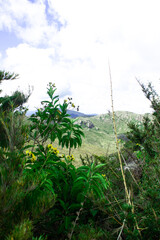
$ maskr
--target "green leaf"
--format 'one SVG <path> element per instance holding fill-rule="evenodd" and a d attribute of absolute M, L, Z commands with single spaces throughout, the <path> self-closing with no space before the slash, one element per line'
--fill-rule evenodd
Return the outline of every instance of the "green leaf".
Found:
<path fill-rule="evenodd" d="M 70 193 L 70 187 L 68 183 L 68 180 L 67 182 L 65 178 L 65 185 L 63 187 L 63 192 L 62 192 L 64 200 L 67 202 L 68 197 Z"/>
<path fill-rule="evenodd" d="M 20 149 L 23 151 L 26 149 L 34 147 L 34 145 L 29 145 L 25 146 L 22 148 Z"/>
<path fill-rule="evenodd" d="M 66 216 L 64 222 L 66 231 L 67 230 L 68 230 L 69 227 L 71 223 L 70 217 L 68 216 Z"/>
<path fill-rule="evenodd" d="M 93 184 L 91 189 L 93 190 L 94 195 L 96 195 L 100 200 L 103 196 L 104 198 L 104 195 L 101 189 L 99 189 L 96 185 L 95 183 L 94 186 Z"/>
<path fill-rule="evenodd" d="M 79 170 L 82 171 L 87 170 L 87 171 L 91 168 L 88 166 L 82 166 L 77 169 L 79 172 Z"/>
<path fill-rule="evenodd" d="M 38 150 L 39 150 L 43 152 L 44 152 L 44 146 L 42 145 L 38 145 L 37 151 Z"/>
<path fill-rule="evenodd" d="M 96 175 L 92 176 L 92 179 L 99 180 L 102 184 L 105 189 L 107 189 L 107 185 L 106 181 L 100 174 L 96 173 Z"/>
<path fill-rule="evenodd" d="M 65 162 L 59 161 L 61 162 L 59 162 L 56 164 L 64 168 L 65 170 L 67 166 Z"/>
<path fill-rule="evenodd" d="M 89 168 L 89 171 L 87 173 L 87 178 L 89 178 L 91 170 Z"/>
<path fill-rule="evenodd" d="M 74 141 L 71 137 L 70 142 L 70 146 L 72 149 L 74 142 Z"/>
<path fill-rule="evenodd" d="M 50 183 L 50 186 L 53 186 L 53 182 L 49 179 L 47 179 L 46 181 L 49 185 Z"/>
<path fill-rule="evenodd" d="M 96 170 L 104 166 L 106 166 L 106 164 L 98 164 L 97 167 L 96 165 L 94 169 Z"/>
<path fill-rule="evenodd" d="M 87 178 L 83 176 L 84 177 L 79 177 L 74 181 L 76 182 L 82 180 L 86 182 L 88 179 Z"/>
<path fill-rule="evenodd" d="M 82 192 L 85 190 L 82 188 L 85 188 L 85 183 L 82 181 L 77 181 L 79 182 L 75 182 L 73 185 L 72 189 L 71 190 L 71 194 L 72 196 L 76 196 L 78 192 Z"/>
<path fill-rule="evenodd" d="M 78 147 L 77 146 L 77 142 L 75 141 L 73 141 L 74 148 Z"/>
<path fill-rule="evenodd" d="M 93 171 L 95 167 L 95 160 L 91 165 L 91 170 L 93 173 Z"/>
<path fill-rule="evenodd" d="M 67 149 L 69 145 L 69 143 L 68 142 L 65 143 L 66 147 Z"/>
<path fill-rule="evenodd" d="M 43 101 L 40 103 L 51 103 L 48 101 Z"/>
<path fill-rule="evenodd" d="M 46 184 L 44 185 L 47 189 L 48 187 L 48 191 L 49 189 L 54 195 L 55 193 L 51 185 L 49 184 L 44 183 Z"/>
<path fill-rule="evenodd" d="M 35 131 L 34 133 L 34 137 L 35 139 L 38 135 L 38 131 Z"/>
<path fill-rule="evenodd" d="M 56 99 L 57 99 L 55 102 L 59 101 L 59 95 L 56 95 L 56 96 L 52 98 L 52 101 Z M 55 93 L 55 90 L 54 91 Z"/>
<path fill-rule="evenodd" d="M 78 204 L 74 203 L 70 205 L 68 209 L 72 211 L 72 210 L 76 211 L 80 209 L 82 207 L 81 204 L 77 203 Z"/>
<path fill-rule="evenodd" d="M 82 192 L 79 192 L 76 197 L 77 201 L 81 203 L 84 202 L 85 196 L 86 195 Z"/>
<path fill-rule="evenodd" d="M 94 209 L 90 209 L 90 211 L 93 217 L 95 217 L 98 212 L 98 210 Z"/>
<path fill-rule="evenodd" d="M 63 200 L 59 199 L 60 204 L 65 211 L 67 209 L 66 206 L 65 202 Z"/>

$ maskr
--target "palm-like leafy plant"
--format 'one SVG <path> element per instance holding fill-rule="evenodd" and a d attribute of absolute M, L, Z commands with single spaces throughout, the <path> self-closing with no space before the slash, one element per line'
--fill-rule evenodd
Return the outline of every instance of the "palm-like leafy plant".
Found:
<path fill-rule="evenodd" d="M 81 126 L 77 124 L 75 124 L 76 120 L 71 119 L 67 119 L 69 120 L 68 122 L 63 124 L 63 127 L 62 132 L 63 130 L 62 136 L 60 140 L 60 144 L 62 144 L 62 147 L 66 146 L 69 150 L 69 155 L 71 155 L 71 148 L 76 148 L 78 145 L 78 147 L 82 145 L 82 137 L 85 137 L 83 132 Z"/>

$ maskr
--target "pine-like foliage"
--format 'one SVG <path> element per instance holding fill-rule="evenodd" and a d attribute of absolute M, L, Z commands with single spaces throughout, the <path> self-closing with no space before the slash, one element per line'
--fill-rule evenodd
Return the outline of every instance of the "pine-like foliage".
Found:
<path fill-rule="evenodd" d="M 146 97 L 151 103 L 151 108 L 153 109 L 153 113 L 152 116 L 144 116 L 143 121 L 138 123 L 133 122 L 129 123 L 130 132 L 128 132 L 128 138 L 132 141 L 132 145 L 134 142 L 134 150 L 138 150 L 139 148 L 139 144 L 144 147 L 145 151 L 147 152 L 150 157 L 154 157 L 159 153 L 160 141 L 159 135 L 160 133 L 160 99 L 157 93 L 151 83 L 150 83 L 146 86 L 138 81 Z"/>
<path fill-rule="evenodd" d="M 23 108 L 23 104 L 27 101 L 30 95 L 30 91 L 27 96 L 21 92 L 17 91 L 15 91 L 11 96 L 5 95 L 4 97 L 0 97 L 0 137 L 1 135 L 0 141 L 0 145 L 3 147 L 8 147 L 13 150 L 14 146 L 15 147 L 21 148 L 24 143 L 26 136 L 25 132 L 27 127 L 27 125 L 23 122 L 25 116 L 26 110 L 27 109 Z M 3 71 L 0 71 L 0 83 L 5 80 L 13 80 L 17 79 L 18 75 L 16 74 Z"/>

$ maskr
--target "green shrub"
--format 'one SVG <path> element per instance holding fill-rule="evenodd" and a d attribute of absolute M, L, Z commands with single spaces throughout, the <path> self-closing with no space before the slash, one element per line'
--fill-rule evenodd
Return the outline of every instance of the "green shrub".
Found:
<path fill-rule="evenodd" d="M 74 158 L 71 154 L 71 148 L 81 146 L 83 133 L 81 127 L 75 124 L 69 117 L 67 113 L 67 109 L 70 104 L 65 102 L 61 105 L 59 102 L 59 97 L 54 95 L 56 90 L 54 85 L 50 83 L 47 91 L 51 101 L 42 101 L 43 107 L 30 117 L 30 130 L 24 130 L 24 134 L 26 133 L 33 144 L 27 145 L 24 141 L 19 148 L 12 144 L 14 138 L 11 138 L 11 142 L 6 149 L 1 146 L 0 163 L 0 221 L 1 226 L 0 233 L 1 239 L 46 239 L 55 239 L 60 238 L 64 239 L 68 236 L 70 240 L 73 236 L 77 224 L 81 224 L 89 213 L 92 219 L 94 214 L 90 212 L 93 206 L 93 202 L 104 197 L 104 193 L 107 189 L 107 180 L 99 173 L 99 169 L 105 164 L 97 165 L 93 163 L 89 166 L 84 166 L 77 168 L 73 165 Z M 52 144 L 57 137 L 60 144 L 69 148 L 69 156 L 60 155 L 58 150 Z M 11 120 L 6 127 L 6 132 L 10 138 L 10 129 Z M 23 128 L 23 122 L 19 128 L 20 132 Z M 10 119 L 13 113 L 5 116 Z M 17 129 L 14 126 L 13 130 Z"/>

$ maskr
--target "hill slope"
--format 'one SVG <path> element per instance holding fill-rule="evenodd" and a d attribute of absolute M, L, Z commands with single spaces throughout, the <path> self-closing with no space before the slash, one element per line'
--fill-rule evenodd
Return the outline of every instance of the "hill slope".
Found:
<path fill-rule="evenodd" d="M 77 123 L 81 125 L 83 129 L 85 136 L 84 140 L 83 138 L 83 143 L 81 148 L 75 149 L 72 150 L 73 155 L 78 159 L 80 154 L 83 156 L 87 154 L 90 155 L 94 154 L 99 155 L 104 155 L 109 154 L 116 151 L 115 137 L 113 129 L 112 117 L 113 116 L 109 113 L 106 114 L 98 115 L 90 117 L 78 117 L 77 119 Z M 144 115 L 138 114 L 137 114 L 130 112 L 116 111 L 115 116 L 117 131 L 119 137 L 126 133 L 129 129 L 127 124 L 131 121 L 141 121 Z M 66 155 L 68 151 L 64 149 L 60 149 L 60 151 L 66 153 Z"/>

